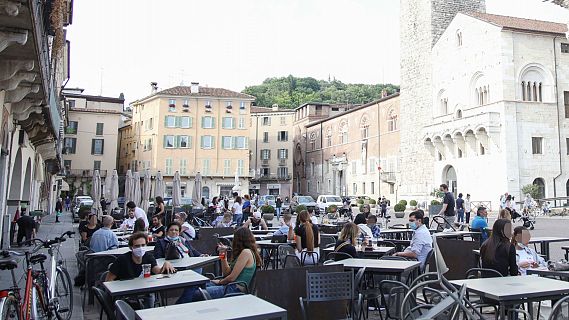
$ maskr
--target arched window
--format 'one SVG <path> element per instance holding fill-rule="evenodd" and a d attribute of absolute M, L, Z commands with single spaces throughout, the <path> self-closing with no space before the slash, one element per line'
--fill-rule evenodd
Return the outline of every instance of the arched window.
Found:
<path fill-rule="evenodd" d="M 462 116 L 462 110 L 460 109 L 459 108 L 456 112 L 456 118 L 458 119 L 462 118 L 463 114 Z"/>
<path fill-rule="evenodd" d="M 363 115 L 360 122 L 361 138 L 363 139 L 367 139 L 369 136 L 369 121 L 367 115 Z"/>
<path fill-rule="evenodd" d="M 478 106 L 481 106 L 489 103 L 490 99 L 489 94 L 489 86 L 486 78 L 482 72 L 476 72 L 473 76 L 471 80 L 470 87 L 473 97 L 471 100 L 471 103 Z"/>
<path fill-rule="evenodd" d="M 463 40 L 462 36 L 462 32 L 459 30 L 457 30 L 456 33 L 456 37 L 457 45 L 458 47 L 462 46 Z"/>
<path fill-rule="evenodd" d="M 342 121 L 339 126 L 339 130 L 340 142 L 342 144 L 348 143 L 348 126 L 346 121 Z"/>
<path fill-rule="evenodd" d="M 530 64 L 523 69 L 520 76 L 520 82 L 521 94 L 518 96 L 521 97 L 523 101 L 542 102 L 547 99 L 548 95 L 545 91 L 549 86 L 550 82 L 548 74 L 543 67 L 537 64 Z"/>
<path fill-rule="evenodd" d="M 202 197 L 206 199 L 209 199 L 210 197 L 210 191 L 209 187 L 205 186 L 203 187 L 202 188 Z"/>
<path fill-rule="evenodd" d="M 541 199 L 545 197 L 545 183 L 543 178 L 537 178 L 533 181 L 533 185 L 536 185 L 538 188 L 539 193 L 538 194 L 538 198 Z"/>
<path fill-rule="evenodd" d="M 326 131 L 326 143 L 327 147 L 331 147 L 332 145 L 332 130 L 329 126 Z"/>
<path fill-rule="evenodd" d="M 391 132 L 397 130 L 397 126 L 398 116 L 393 109 L 390 109 L 388 113 L 387 121 L 388 127 L 388 131 Z"/>
<path fill-rule="evenodd" d="M 437 96 L 437 100 L 434 105 L 435 106 L 439 105 L 438 106 L 438 110 L 435 111 L 436 116 L 443 116 L 448 114 L 448 97 L 444 89 L 441 89 L 438 94 Z"/>

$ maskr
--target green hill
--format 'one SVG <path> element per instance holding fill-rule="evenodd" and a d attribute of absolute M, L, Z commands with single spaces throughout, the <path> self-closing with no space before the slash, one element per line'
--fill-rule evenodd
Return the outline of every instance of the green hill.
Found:
<path fill-rule="evenodd" d="M 280 107 L 291 108 L 295 108 L 307 102 L 318 102 L 334 104 L 361 104 L 370 102 L 380 98 L 382 90 L 386 89 L 388 94 L 396 93 L 400 86 L 389 84 L 378 84 L 374 85 L 364 84 L 346 84 L 335 79 L 330 81 L 319 80 L 309 77 L 303 78 L 299 78 L 289 75 L 288 77 L 272 78 L 267 78 L 261 85 L 248 86 L 242 92 L 256 97 L 256 103 L 258 106 L 269 107 L 277 103 Z"/>

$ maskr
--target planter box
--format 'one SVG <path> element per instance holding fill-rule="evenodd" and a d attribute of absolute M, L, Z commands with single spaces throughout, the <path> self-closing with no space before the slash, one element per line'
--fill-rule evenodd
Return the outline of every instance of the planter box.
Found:
<path fill-rule="evenodd" d="M 405 212 L 395 212 L 395 217 L 398 218 L 404 218 L 405 216 Z"/>
<path fill-rule="evenodd" d="M 444 206 L 442 205 L 430 205 L 429 208 L 429 216 L 433 216 L 438 214 L 442 208 Z"/>

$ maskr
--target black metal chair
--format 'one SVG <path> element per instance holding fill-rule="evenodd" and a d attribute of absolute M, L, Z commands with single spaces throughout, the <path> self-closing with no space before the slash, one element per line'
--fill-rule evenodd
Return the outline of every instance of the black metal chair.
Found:
<path fill-rule="evenodd" d="M 374 305 L 378 310 L 380 318 L 383 319 L 380 306 L 381 304 L 381 292 L 379 288 L 375 287 L 375 283 L 373 278 L 373 274 L 366 276 L 366 268 L 365 267 L 358 270 L 355 278 L 355 282 L 356 294 L 361 294 L 362 298 L 362 302 L 360 305 L 360 314 L 363 314 L 365 320 L 369 315 L 370 300 Z M 367 301 L 368 308 L 365 308 L 365 314 L 363 313 L 364 309 L 364 301 Z"/>
<path fill-rule="evenodd" d="M 329 252 L 326 258 L 328 260 L 332 260 L 337 261 L 353 258 L 351 255 L 344 252 Z"/>
<path fill-rule="evenodd" d="M 135 320 L 136 316 L 134 309 L 126 302 L 122 300 L 117 300 L 116 302 L 115 300 L 116 319 L 119 320 Z"/>
<path fill-rule="evenodd" d="M 391 280 L 384 280 L 379 283 L 379 288 L 381 295 L 381 301 L 383 307 L 384 305 L 386 312 L 386 319 L 392 319 L 396 320 L 401 319 L 401 312 L 400 307 L 409 289 L 407 285 L 399 281 Z"/>
<path fill-rule="evenodd" d="M 295 255 L 295 249 L 291 246 L 287 244 L 283 244 L 278 246 L 277 251 L 278 259 L 281 267 L 285 268 L 285 260 L 287 256 L 291 255 Z"/>
<path fill-rule="evenodd" d="M 425 263 L 421 268 L 421 273 L 429 272 L 430 271 L 431 260 L 434 260 L 434 250 L 431 250 L 427 255 L 425 262 Z"/>
<path fill-rule="evenodd" d="M 330 246 L 331 245 L 335 245 L 336 241 L 336 240 L 333 236 L 329 236 L 321 235 L 320 238 L 320 248 L 326 248 Z"/>
<path fill-rule="evenodd" d="M 284 263 L 283 268 L 288 268 L 301 267 L 301 262 L 299 258 L 294 254 L 290 255 L 287 255 L 284 260 Z"/>
<path fill-rule="evenodd" d="M 115 316 L 112 303 L 112 299 L 111 298 L 106 291 L 97 287 L 92 287 L 91 289 L 93 292 L 95 297 L 99 303 L 101 307 L 101 309 L 99 319 L 102 320 L 103 318 L 103 312 L 104 312 L 108 320 L 116 320 Z"/>
<path fill-rule="evenodd" d="M 356 296 L 354 288 L 354 275 L 352 271 L 340 272 L 310 273 L 306 271 L 306 298 L 299 297 L 300 306 L 303 319 L 308 320 L 308 310 L 310 303 L 317 302 L 348 301 L 349 309 L 348 319 L 359 319 L 358 313 L 361 309 L 361 294 Z"/>
<path fill-rule="evenodd" d="M 567 296 L 562 299 L 556 302 L 552 308 L 551 312 L 548 318 L 548 320 L 554 320 L 567 319 L 567 315 L 569 314 L 569 296 Z"/>
<path fill-rule="evenodd" d="M 98 256 L 87 257 L 85 265 L 85 288 L 83 292 L 83 300 L 82 304 L 84 309 L 86 300 L 89 304 L 93 304 L 93 292 L 91 288 L 100 284 L 100 279 L 102 274 L 107 271 L 110 265 L 115 262 L 117 258 L 112 255 L 96 255 Z M 88 299 L 86 297 L 88 294 Z"/>
<path fill-rule="evenodd" d="M 210 300 L 212 299 L 210 294 L 206 290 L 202 288 L 198 288 L 198 289 L 202 296 L 203 300 Z"/>

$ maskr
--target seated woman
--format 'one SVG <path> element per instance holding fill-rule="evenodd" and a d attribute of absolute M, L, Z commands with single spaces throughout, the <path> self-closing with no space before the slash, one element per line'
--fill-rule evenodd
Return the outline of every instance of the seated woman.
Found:
<path fill-rule="evenodd" d="M 510 221 L 505 219 L 499 219 L 494 222 L 492 234 L 482 245 L 480 249 L 480 253 L 482 262 L 482 268 L 497 270 L 503 276 L 514 276 L 518 275 L 518 266 L 516 260 L 516 250 L 514 245 L 510 241 L 512 233 L 512 226 Z M 492 275 L 482 275 L 486 277 L 492 277 Z"/>
<path fill-rule="evenodd" d="M 146 232 L 147 230 L 145 224 L 145 222 L 143 218 L 138 218 L 135 222 L 133 230 L 133 234 L 135 232 Z"/>
<path fill-rule="evenodd" d="M 360 231 L 360 236 L 364 238 L 367 237 L 373 237 L 373 233 L 371 229 L 367 226 L 367 222 L 366 218 L 364 214 L 360 213 L 354 218 L 354 224 L 355 224 L 359 227 Z"/>
<path fill-rule="evenodd" d="M 510 220 L 511 222 L 512 218 L 509 207 L 505 209 L 501 209 L 499 212 L 499 216 L 498 219 L 503 219 Z"/>
<path fill-rule="evenodd" d="M 166 237 L 158 240 L 154 248 L 153 254 L 156 259 L 165 258 L 168 245 L 170 244 L 175 246 L 180 255 L 180 258 L 187 257 L 195 257 L 202 256 L 202 254 L 191 246 L 190 242 L 180 236 L 181 226 L 178 222 L 174 221 L 168 225 L 166 233 Z"/>
<path fill-rule="evenodd" d="M 360 235 L 360 228 L 354 223 L 350 222 L 345 224 L 341 232 L 338 240 L 335 246 L 334 252 L 342 252 L 347 254 L 354 258 L 358 257 L 356 249 L 354 245 L 358 236 Z M 334 260 L 342 260 L 342 258 L 337 258 Z"/>
<path fill-rule="evenodd" d="M 299 224 L 294 230 L 296 237 L 296 254 L 303 264 L 317 264 L 319 259 L 319 242 L 320 240 L 318 227 L 312 223 L 308 211 L 302 210 L 298 216 Z M 302 252 L 314 252 L 318 255 L 308 254 Z"/>
<path fill-rule="evenodd" d="M 222 256 L 221 263 L 224 278 L 217 280 L 212 280 L 206 284 L 206 289 L 212 299 L 222 298 L 226 294 L 243 292 L 245 287 L 239 284 L 229 284 L 233 282 L 242 282 L 249 286 L 257 267 L 261 267 L 262 261 L 258 252 L 254 236 L 248 228 L 242 227 L 235 231 L 232 246 L 233 259 L 229 263 L 223 254 Z M 201 293 L 195 291 L 192 301 L 198 301 L 203 299 Z M 219 243 L 218 250 L 221 253 L 226 253 L 228 248 Z"/>
<path fill-rule="evenodd" d="M 214 227 L 230 227 L 233 225 L 231 213 L 227 212 L 222 215 L 218 216 L 214 222 L 212 223 Z"/>
<path fill-rule="evenodd" d="M 161 217 L 155 214 L 152 218 L 152 225 L 149 230 L 152 235 L 157 238 L 163 238 L 165 235 L 165 231 L 166 229 L 164 225 L 162 225 Z"/>
<path fill-rule="evenodd" d="M 88 241 L 94 233 L 96 231 L 100 228 L 99 227 L 96 213 L 90 211 L 88 215 L 88 222 L 87 224 L 83 224 L 80 228 L 81 240 L 83 243 L 88 244 Z"/>
<path fill-rule="evenodd" d="M 257 229 L 268 230 L 268 227 L 262 216 L 260 211 L 255 211 L 252 217 L 251 215 L 248 220 L 243 224 L 243 227 L 253 229 Z"/>
<path fill-rule="evenodd" d="M 544 268 L 548 266 L 545 259 L 538 255 L 535 250 L 534 250 L 528 246 L 531 236 L 530 232 L 524 226 L 518 226 L 514 228 L 512 240 L 512 244 L 515 245 L 516 251 L 516 261 L 521 275 L 526 275 L 528 269 L 533 268 Z"/>

